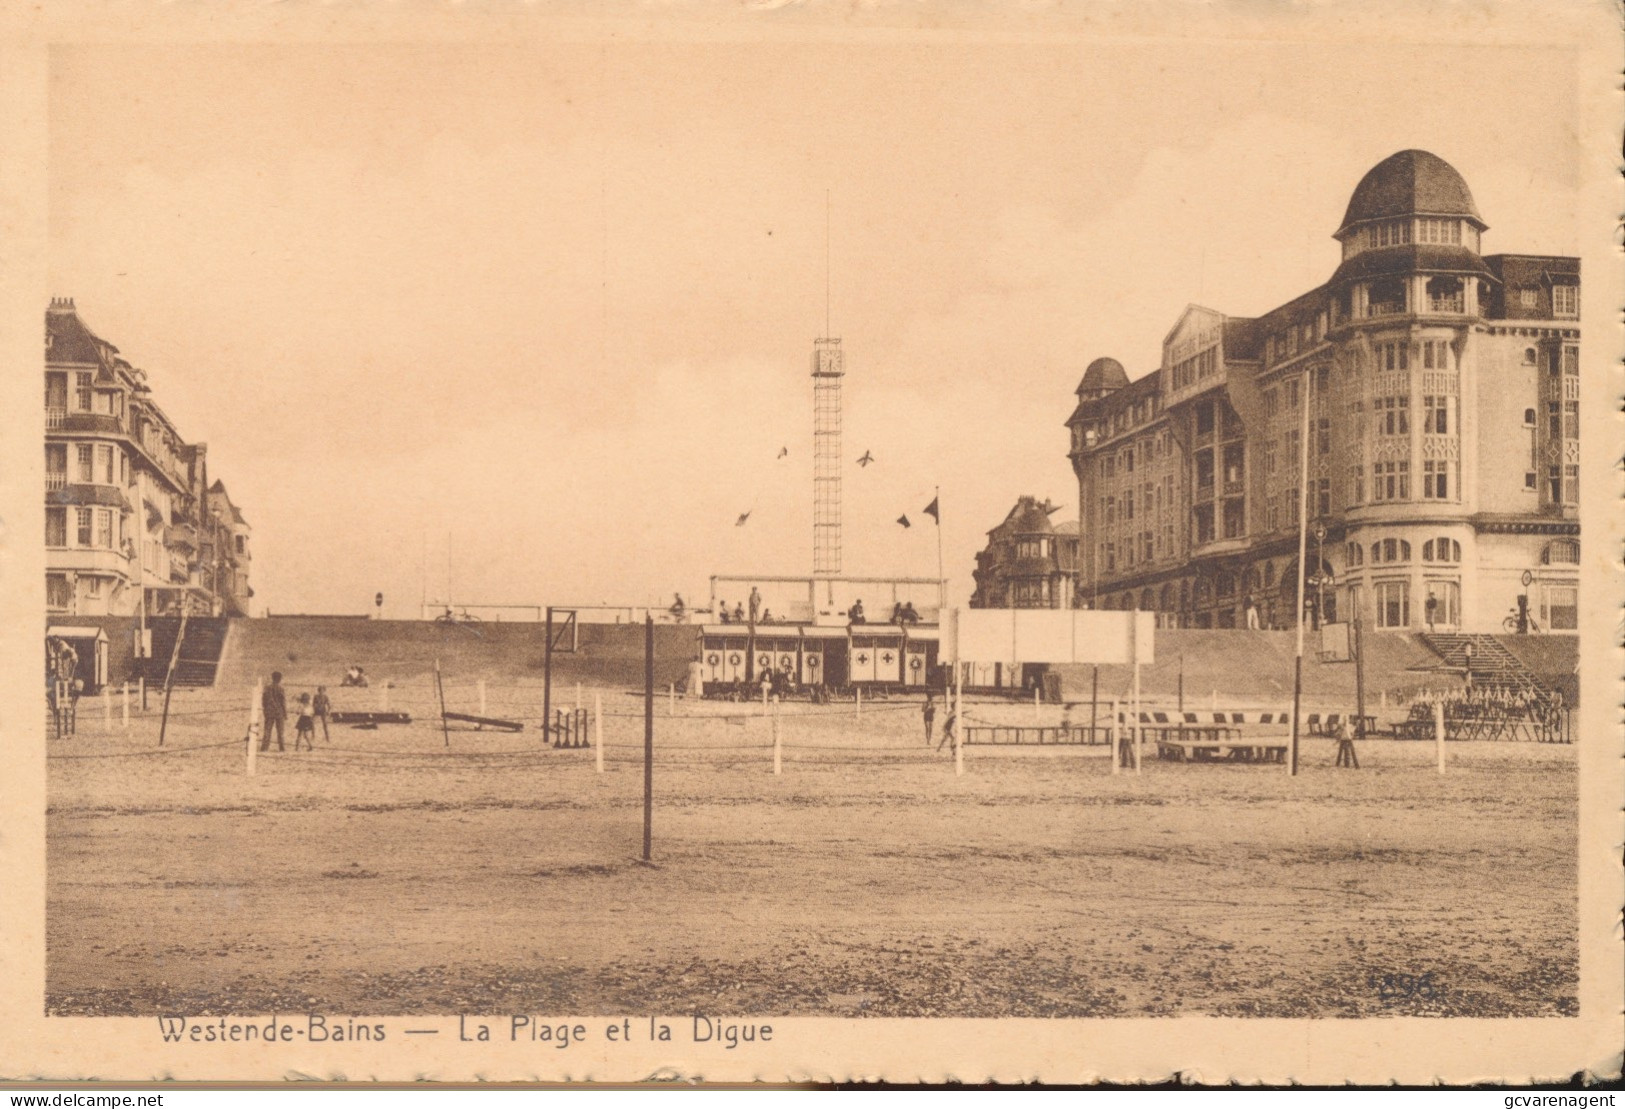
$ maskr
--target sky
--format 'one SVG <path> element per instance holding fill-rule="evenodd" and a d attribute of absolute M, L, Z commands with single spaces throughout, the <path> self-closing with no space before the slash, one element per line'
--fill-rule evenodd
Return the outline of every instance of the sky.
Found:
<path fill-rule="evenodd" d="M 1326 280 L 1338 262 L 1333 234 L 1359 177 L 1395 150 L 1428 148 L 1463 173 L 1488 224 L 1484 252 L 1576 253 L 1577 138 L 1569 56 L 1556 49 L 1183 40 L 976 44 L 895 40 L 859 43 L 69 46 L 51 52 L 49 295 L 74 297 L 85 322 L 148 374 L 157 399 L 187 440 L 208 442 L 210 466 L 254 527 L 256 612 L 367 612 L 382 591 L 385 617 L 416 617 L 420 604 L 644 604 L 705 597 L 711 573 L 807 574 L 811 561 L 811 347 L 828 325 L 846 349 L 844 519 L 846 573 L 935 576 L 939 537 L 954 598 L 968 598 L 975 553 L 1022 493 L 1077 509 L 1064 425 L 1087 362 L 1115 356 L 1134 379 L 1157 368 L 1162 338 L 1189 302 L 1255 316 Z M 940 492 L 942 532 L 919 511 Z"/>

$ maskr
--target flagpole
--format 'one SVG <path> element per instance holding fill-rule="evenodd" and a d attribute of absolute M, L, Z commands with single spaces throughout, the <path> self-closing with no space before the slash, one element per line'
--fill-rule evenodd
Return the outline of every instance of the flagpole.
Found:
<path fill-rule="evenodd" d="M 946 605 L 946 581 L 944 569 L 942 539 L 942 526 L 940 516 L 940 488 L 934 486 L 934 492 L 933 503 L 937 509 L 935 516 L 939 570 L 939 610 Z"/>

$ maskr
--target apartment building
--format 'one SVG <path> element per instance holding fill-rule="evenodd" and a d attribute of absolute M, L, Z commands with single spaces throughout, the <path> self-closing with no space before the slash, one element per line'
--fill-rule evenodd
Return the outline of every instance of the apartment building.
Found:
<path fill-rule="evenodd" d="M 146 375 L 85 325 L 71 298 L 52 299 L 45 320 L 45 425 L 47 610 L 53 616 L 212 615 L 246 615 L 248 597 L 249 527 L 218 482 L 209 485 L 206 443 L 187 443 L 156 401 Z"/>

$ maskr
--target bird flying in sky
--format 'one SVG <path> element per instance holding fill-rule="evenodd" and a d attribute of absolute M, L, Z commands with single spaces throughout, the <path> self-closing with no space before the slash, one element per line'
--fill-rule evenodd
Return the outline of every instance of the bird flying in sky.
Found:
<path fill-rule="evenodd" d="M 865 467 L 869 464 L 875 461 L 870 451 L 866 450 L 862 456 L 856 460 L 859 467 Z"/>
<path fill-rule="evenodd" d="M 906 514 L 904 514 L 897 519 L 896 522 L 905 528 L 909 528 L 912 526 Z"/>
<path fill-rule="evenodd" d="M 751 514 L 751 511 L 746 511 L 738 516 L 735 527 L 741 527 L 746 524 Z"/>
<path fill-rule="evenodd" d="M 789 452 L 787 446 L 783 446 L 778 453 L 777 458 L 782 459 L 788 456 Z"/>

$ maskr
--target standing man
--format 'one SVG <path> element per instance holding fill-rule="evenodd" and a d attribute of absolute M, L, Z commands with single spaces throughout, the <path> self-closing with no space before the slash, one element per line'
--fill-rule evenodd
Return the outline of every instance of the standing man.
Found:
<path fill-rule="evenodd" d="M 318 686 L 312 706 L 313 714 L 321 723 L 325 742 L 330 742 L 329 723 L 329 718 L 332 708 L 331 701 L 325 690 L 325 686 Z"/>
<path fill-rule="evenodd" d="M 276 732 L 278 751 L 285 751 L 285 724 L 287 713 L 285 690 L 281 684 L 282 676 L 281 672 L 273 672 L 271 684 L 262 691 L 262 713 L 264 720 L 264 730 L 262 734 L 259 751 L 268 751 L 272 729 Z"/>
<path fill-rule="evenodd" d="M 932 740 L 934 721 L 936 710 L 932 694 L 928 691 L 922 710 L 926 746 L 930 745 Z"/>
<path fill-rule="evenodd" d="M 757 588 L 753 586 L 748 598 L 749 610 L 749 623 L 756 624 L 761 604 L 761 596 Z"/>

